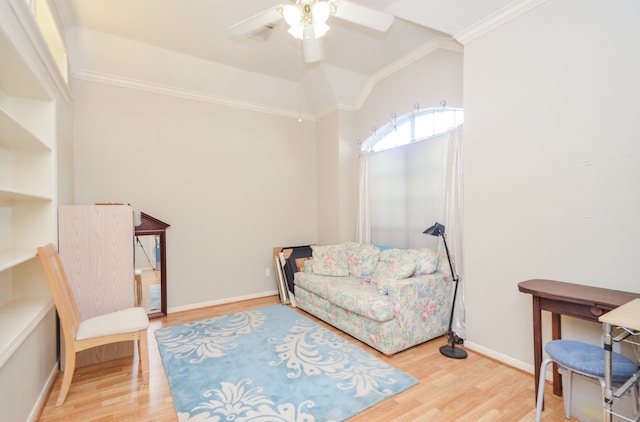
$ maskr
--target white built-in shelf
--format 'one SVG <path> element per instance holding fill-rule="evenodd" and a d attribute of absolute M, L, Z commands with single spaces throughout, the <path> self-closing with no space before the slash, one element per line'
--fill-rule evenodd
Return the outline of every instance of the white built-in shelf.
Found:
<path fill-rule="evenodd" d="M 0 251 L 0 272 L 14 267 L 22 263 L 34 258 L 36 255 L 36 249 L 35 247 L 31 249 L 23 248 Z"/>
<path fill-rule="evenodd" d="M 24 340 L 48 313 L 53 308 L 53 301 L 51 297 L 39 297 L 12 301 L 0 307 L 0 367 L 2 367 Z"/>
<path fill-rule="evenodd" d="M 9 206 L 12 202 L 21 201 L 19 202 L 30 201 L 51 201 L 52 199 L 50 196 L 42 195 L 20 190 L 7 187 L 0 186 L 0 205 L 4 204 Z"/>
<path fill-rule="evenodd" d="M 55 369 L 57 333 L 55 327 L 55 311 L 51 293 L 37 258 L 37 245 L 56 241 L 56 148 L 58 136 L 58 110 L 64 109 L 63 121 L 67 121 L 66 113 L 71 110 L 70 97 L 66 91 L 62 92 L 56 76 L 52 77 L 50 59 L 32 11 L 33 0 L 0 0 L 0 386 L 9 388 L 13 395 L 0 394 L 0 420 L 30 420 L 37 414 L 42 399 L 51 388 L 51 375 Z M 69 131 L 62 127 L 64 134 Z"/>
<path fill-rule="evenodd" d="M 0 147 L 26 149 L 37 149 L 47 151 L 52 149 L 44 143 L 35 135 L 29 130 L 22 125 L 4 108 L 0 105 Z"/>

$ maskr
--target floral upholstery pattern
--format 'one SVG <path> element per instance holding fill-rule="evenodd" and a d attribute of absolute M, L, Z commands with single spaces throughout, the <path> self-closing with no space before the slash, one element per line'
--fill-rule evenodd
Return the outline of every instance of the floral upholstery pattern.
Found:
<path fill-rule="evenodd" d="M 312 245 L 312 269 L 314 273 L 330 276 L 346 276 L 349 274 L 349 270 L 347 262 L 347 248 L 346 244 L 340 244 L 338 245 L 332 245 L 324 246 Z"/>
<path fill-rule="evenodd" d="M 429 248 L 424 248 L 416 250 L 416 265 L 415 274 L 420 275 L 427 274 L 431 274 L 437 271 L 438 269 L 440 258 L 436 252 Z"/>
<path fill-rule="evenodd" d="M 411 259 L 407 259 L 408 255 L 395 261 L 380 261 L 378 264 L 374 273 L 373 279 L 376 283 L 378 292 L 384 295 L 388 294 L 388 286 L 391 281 L 407 278 L 412 276 L 415 270 L 416 266 L 415 260 Z"/>
<path fill-rule="evenodd" d="M 353 242 L 347 242 L 347 260 L 350 276 L 363 278 L 372 276 L 376 268 L 379 258 L 381 252 L 376 246 L 368 244 L 361 244 Z"/>
<path fill-rule="evenodd" d="M 450 274 L 439 267 L 444 263 L 440 256 L 430 250 L 411 250 L 389 249 L 380 253 L 372 276 L 327 276 L 316 273 L 314 265 L 305 266 L 305 272 L 295 274 L 295 299 L 297 306 L 385 354 L 393 354 L 444 334 L 447 327 L 453 290 Z M 381 274 L 386 274 L 384 294 L 379 291 L 375 277 Z M 346 249 L 352 251 L 363 250 L 348 244 Z M 359 272 L 356 267 L 364 260 L 360 259 L 354 266 L 354 273 Z M 367 274 L 366 270 L 360 269 L 360 274 Z"/>
<path fill-rule="evenodd" d="M 350 277 L 332 277 L 313 274 L 305 274 L 305 276 L 296 276 L 296 285 L 303 289 L 311 292 L 320 297 L 345 309 L 348 309 L 357 314 L 381 322 L 390 320 L 394 318 L 394 309 L 388 296 L 380 295 L 377 290 L 375 284 L 370 283 L 362 279 Z"/>

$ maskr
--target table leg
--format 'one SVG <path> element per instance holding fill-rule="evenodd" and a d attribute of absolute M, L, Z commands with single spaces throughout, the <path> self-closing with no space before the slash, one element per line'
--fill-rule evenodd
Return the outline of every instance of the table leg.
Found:
<path fill-rule="evenodd" d="M 533 296 L 533 331 L 534 351 L 534 355 L 535 397 L 538 398 L 538 388 L 540 376 L 540 368 L 542 361 L 542 340 L 541 317 L 540 297 Z"/>

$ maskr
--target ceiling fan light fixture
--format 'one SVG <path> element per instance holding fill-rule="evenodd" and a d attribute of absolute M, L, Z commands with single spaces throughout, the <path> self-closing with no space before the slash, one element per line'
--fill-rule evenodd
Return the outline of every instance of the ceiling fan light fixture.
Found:
<path fill-rule="evenodd" d="M 302 40 L 311 38 L 316 39 L 324 36 L 330 28 L 326 23 L 331 13 L 331 6 L 328 1 L 320 0 L 298 0 L 294 4 L 288 5 L 282 8 L 282 14 L 286 22 L 291 27 L 287 30 L 293 37 Z"/>
<path fill-rule="evenodd" d="M 319 38 L 325 35 L 326 33 L 330 28 L 329 26 L 324 23 L 314 23 L 313 26 L 314 31 L 316 39 L 317 38 Z"/>
<path fill-rule="evenodd" d="M 287 32 L 293 36 L 294 38 L 302 40 L 304 39 L 304 31 L 305 27 L 303 24 L 299 23 L 294 26 L 290 27 Z"/>
<path fill-rule="evenodd" d="M 313 21 L 314 25 L 319 24 L 325 24 L 328 19 L 330 15 L 330 7 L 328 2 L 324 1 L 317 1 L 312 4 L 311 9 L 311 13 L 313 17 Z"/>
<path fill-rule="evenodd" d="M 302 12 L 299 6 L 293 5 L 286 5 L 282 10 L 282 14 L 287 24 L 292 27 L 300 24 L 302 17 Z"/>

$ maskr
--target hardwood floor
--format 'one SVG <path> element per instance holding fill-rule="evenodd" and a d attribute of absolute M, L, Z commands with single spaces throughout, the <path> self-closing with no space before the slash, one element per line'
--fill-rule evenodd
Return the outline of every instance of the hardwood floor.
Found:
<path fill-rule="evenodd" d="M 445 343 L 441 337 L 390 357 L 384 355 L 320 321 L 315 320 L 349 339 L 374 355 L 420 380 L 419 384 L 350 419 L 351 422 L 394 421 L 533 421 L 535 417 L 534 386 L 533 376 L 468 350 L 470 356 L 463 360 L 448 359 L 440 355 L 438 348 Z M 158 328 L 278 303 L 278 297 L 269 297 L 172 314 L 164 318 L 152 320 L 149 332 L 150 384 L 144 386 L 138 373 L 137 359 L 127 358 L 77 369 L 66 402 L 58 409 L 55 404 L 62 378 L 57 379 L 40 417 L 39 422 L 60 421 L 137 421 L 173 422 L 177 421 L 170 391 L 153 332 Z M 551 388 L 546 388 L 544 421 L 565 421 L 562 399 L 551 394 Z M 314 318 L 300 310 L 304 316 Z"/>

